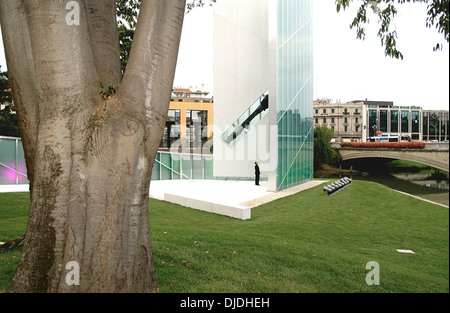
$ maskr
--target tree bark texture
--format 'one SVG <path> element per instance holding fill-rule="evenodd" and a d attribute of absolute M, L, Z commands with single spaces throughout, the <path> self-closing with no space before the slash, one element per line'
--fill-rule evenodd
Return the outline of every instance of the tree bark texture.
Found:
<path fill-rule="evenodd" d="M 156 292 L 149 228 L 148 203 L 151 172 L 167 115 L 174 76 L 185 8 L 185 0 L 143 0 L 127 71 L 121 83 L 117 26 L 114 0 L 79 0 L 79 25 L 67 24 L 66 17 L 68 13 L 78 14 L 74 7 L 67 9 L 65 0 L 0 0 L 0 18 L 9 73 L 22 136 L 30 185 L 31 205 L 25 244 L 16 274 L 8 291 L 13 292 Z M 80 285 L 68 285 L 66 264 L 76 261 L 80 266 Z M 100 81 L 104 86 L 121 84 L 116 93 L 106 99 L 98 94 Z"/>

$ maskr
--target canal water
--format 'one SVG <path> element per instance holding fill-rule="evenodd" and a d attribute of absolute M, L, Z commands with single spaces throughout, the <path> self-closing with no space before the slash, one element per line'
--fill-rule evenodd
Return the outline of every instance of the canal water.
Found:
<path fill-rule="evenodd" d="M 390 188 L 416 196 L 428 200 L 449 206 L 449 174 L 444 172 L 439 171 L 421 166 L 402 167 L 396 167 L 396 163 L 386 159 L 368 159 L 364 160 L 354 160 L 351 162 L 347 161 L 342 164 L 342 169 L 353 169 L 355 173 L 351 175 L 354 180 L 363 180 L 376 182 L 384 185 Z"/>

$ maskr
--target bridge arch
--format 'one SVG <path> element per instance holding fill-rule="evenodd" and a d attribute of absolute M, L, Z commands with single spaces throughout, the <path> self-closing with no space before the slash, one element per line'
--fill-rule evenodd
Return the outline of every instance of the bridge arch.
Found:
<path fill-rule="evenodd" d="M 448 143 L 445 150 L 445 146 L 443 147 L 436 148 L 436 146 L 429 146 L 422 150 L 394 149 L 378 149 L 342 148 L 339 146 L 334 145 L 333 148 L 339 150 L 343 161 L 348 160 L 366 158 L 382 158 L 403 160 L 423 164 L 449 173 L 449 156 Z"/>

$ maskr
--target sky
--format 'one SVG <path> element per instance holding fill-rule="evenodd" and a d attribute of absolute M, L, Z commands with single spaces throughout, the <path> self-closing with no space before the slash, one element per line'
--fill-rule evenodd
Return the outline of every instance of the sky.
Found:
<path fill-rule="evenodd" d="M 366 37 L 364 41 L 356 39 L 356 32 L 349 27 L 355 14 L 357 4 L 355 0 L 352 8 L 337 14 L 334 0 L 313 0 L 314 16 L 314 99 L 321 99 L 325 98 L 344 103 L 355 100 L 391 101 L 400 106 L 420 106 L 426 109 L 449 110 L 449 45 L 435 29 L 425 28 L 426 12 L 426 3 L 402 4 L 394 21 L 398 35 L 397 44 L 404 57 L 403 61 L 384 56 L 384 50 L 377 35 L 378 27 L 376 17 L 368 11 L 370 23 L 366 28 Z M 195 9 L 186 15 L 182 35 L 174 87 L 191 87 L 205 89 L 213 94 L 213 9 L 206 5 L 205 7 Z M 3 47 L 0 47 L 0 64 L 5 71 L 6 67 Z M 433 47 L 438 43 L 444 43 L 443 51 L 434 52 Z"/>

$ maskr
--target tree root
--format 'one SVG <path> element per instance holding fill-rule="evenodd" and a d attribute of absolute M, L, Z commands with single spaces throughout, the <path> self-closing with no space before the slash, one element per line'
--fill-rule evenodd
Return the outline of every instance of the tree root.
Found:
<path fill-rule="evenodd" d="M 0 252 L 22 246 L 24 242 L 26 235 L 22 235 L 22 236 L 0 245 Z"/>

